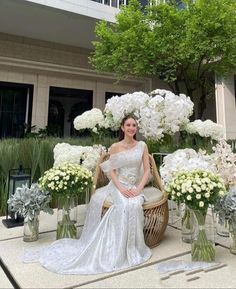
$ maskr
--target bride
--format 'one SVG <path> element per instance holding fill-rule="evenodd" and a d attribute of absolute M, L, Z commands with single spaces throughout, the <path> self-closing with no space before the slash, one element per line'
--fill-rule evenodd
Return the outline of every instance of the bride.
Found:
<path fill-rule="evenodd" d="M 38 262 L 47 269 L 56 273 L 63 274 L 95 274 L 119 270 L 140 264 L 148 260 L 151 256 L 151 250 L 145 245 L 143 232 L 144 220 L 142 205 L 144 201 L 144 197 L 142 191 L 149 178 L 150 170 L 147 145 L 144 142 L 136 140 L 137 124 L 135 118 L 131 116 L 126 116 L 121 123 L 120 136 L 120 141 L 111 146 L 109 160 L 102 163 L 101 168 L 111 180 L 107 186 L 97 189 L 90 202 L 83 231 L 79 240 L 69 239 L 61 239 L 42 249 L 37 252 L 25 252 L 24 258 L 24 262 Z M 112 198 L 113 204 L 101 219 L 102 205 L 109 194 Z"/>

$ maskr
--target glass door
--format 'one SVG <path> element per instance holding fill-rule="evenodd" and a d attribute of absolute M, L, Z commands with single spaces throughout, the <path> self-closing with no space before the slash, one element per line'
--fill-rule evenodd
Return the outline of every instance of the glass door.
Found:
<path fill-rule="evenodd" d="M 32 106 L 33 86 L 31 85 L 20 84 L 12 83 L 0 82 L 0 138 L 8 138 L 13 137 L 17 138 L 24 137 L 25 132 L 27 128 L 31 126 Z"/>

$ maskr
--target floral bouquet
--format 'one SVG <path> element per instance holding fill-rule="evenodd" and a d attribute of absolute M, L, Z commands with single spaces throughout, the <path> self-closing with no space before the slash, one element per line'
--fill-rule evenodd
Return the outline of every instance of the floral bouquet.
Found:
<path fill-rule="evenodd" d="M 49 203 L 51 200 L 51 195 L 48 191 L 40 189 L 39 185 L 35 183 L 33 184 L 32 184 L 30 188 L 24 185 L 21 187 L 16 188 L 16 190 L 14 194 L 9 198 L 7 202 L 11 211 L 15 212 L 15 216 L 18 213 L 24 217 L 25 221 L 31 220 L 29 221 L 31 221 L 35 218 L 35 214 L 39 214 L 41 210 L 48 213 L 53 214 L 53 210 L 49 207 Z"/>
<path fill-rule="evenodd" d="M 183 203 L 187 205 L 191 210 L 192 208 L 198 227 L 197 238 L 192 244 L 192 257 L 193 261 L 213 261 L 215 257 L 215 251 L 212 242 L 207 239 L 205 228 L 205 223 L 208 206 L 215 203 L 219 197 L 225 195 L 226 191 L 223 180 L 217 175 L 211 172 L 203 170 L 195 170 L 188 172 L 181 172 L 174 177 L 166 186 L 166 190 L 170 195 L 172 200 L 177 201 L 177 203 Z"/>
<path fill-rule="evenodd" d="M 77 218 L 76 214 L 77 210 L 77 202 L 76 198 L 80 195 L 86 194 L 90 188 L 92 183 L 92 172 L 78 164 L 68 163 L 63 163 L 60 165 L 55 167 L 48 170 L 44 174 L 39 180 L 41 187 L 50 191 L 54 195 L 58 197 L 58 218 L 57 235 L 57 239 L 64 238 L 77 238 L 77 229 L 76 224 Z"/>
<path fill-rule="evenodd" d="M 65 162 L 60 165 L 50 169 L 45 172 L 43 176 L 39 179 L 39 183 L 41 187 L 49 191 L 54 195 L 61 196 L 69 196 L 73 195 L 76 196 L 84 192 L 86 188 L 90 187 L 92 183 L 92 172 L 78 164 L 69 163 Z"/>

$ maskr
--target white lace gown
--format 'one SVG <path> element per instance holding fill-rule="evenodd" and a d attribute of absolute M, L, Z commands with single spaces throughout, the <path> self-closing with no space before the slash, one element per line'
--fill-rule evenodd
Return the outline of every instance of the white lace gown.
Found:
<path fill-rule="evenodd" d="M 144 218 L 142 205 L 144 201 L 144 197 L 142 194 L 132 198 L 125 198 L 111 181 L 108 185 L 98 189 L 92 197 L 90 203 L 86 218 L 84 229 L 80 238 L 77 240 L 67 238 L 56 241 L 47 247 L 34 252 L 26 251 L 23 260 L 25 262 L 38 262 L 47 269 L 56 273 L 63 274 L 95 274 L 119 270 L 140 264 L 148 260 L 151 255 L 151 250 L 145 245 L 143 232 Z M 134 148 L 111 155 L 109 160 L 101 164 L 103 171 L 108 173 L 110 169 L 116 169 L 118 178 L 123 185 L 127 187 L 132 187 L 138 184 L 142 162 L 142 158 L 145 142 L 139 141 Z M 112 198 L 113 204 L 101 219 L 102 205 L 109 194 Z"/>

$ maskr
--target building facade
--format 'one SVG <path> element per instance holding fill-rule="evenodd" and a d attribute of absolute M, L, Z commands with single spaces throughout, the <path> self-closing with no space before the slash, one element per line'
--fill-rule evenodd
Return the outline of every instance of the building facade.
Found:
<path fill-rule="evenodd" d="M 115 16 L 119 11 L 119 5 L 128 3 L 124 0 L 101 0 L 97 1 L 87 0 L 52 0 L 48 1 L 40 0 L 0 0 L 0 138 L 11 137 L 22 137 L 27 127 L 45 128 L 47 126 L 56 131 L 62 136 L 74 136 L 73 123 L 74 117 L 86 110 L 96 107 L 103 109 L 107 98 L 114 94 L 120 94 L 142 90 L 147 92 L 157 88 L 165 88 L 164 84 L 156 80 L 131 78 L 117 83 L 114 74 L 97 73 L 90 65 L 88 59 L 93 48 L 92 42 L 95 38 L 94 29 L 97 21 L 104 19 L 111 22 L 115 22 Z M 216 81 L 217 121 L 227 126 L 227 136 L 236 138 L 234 115 L 232 101 L 235 109 L 235 103 L 234 81 Z M 229 117 L 228 105 L 231 109 Z M 231 97 L 229 102 L 229 93 L 232 93 Z M 212 107 L 211 103 L 207 104 Z"/>

